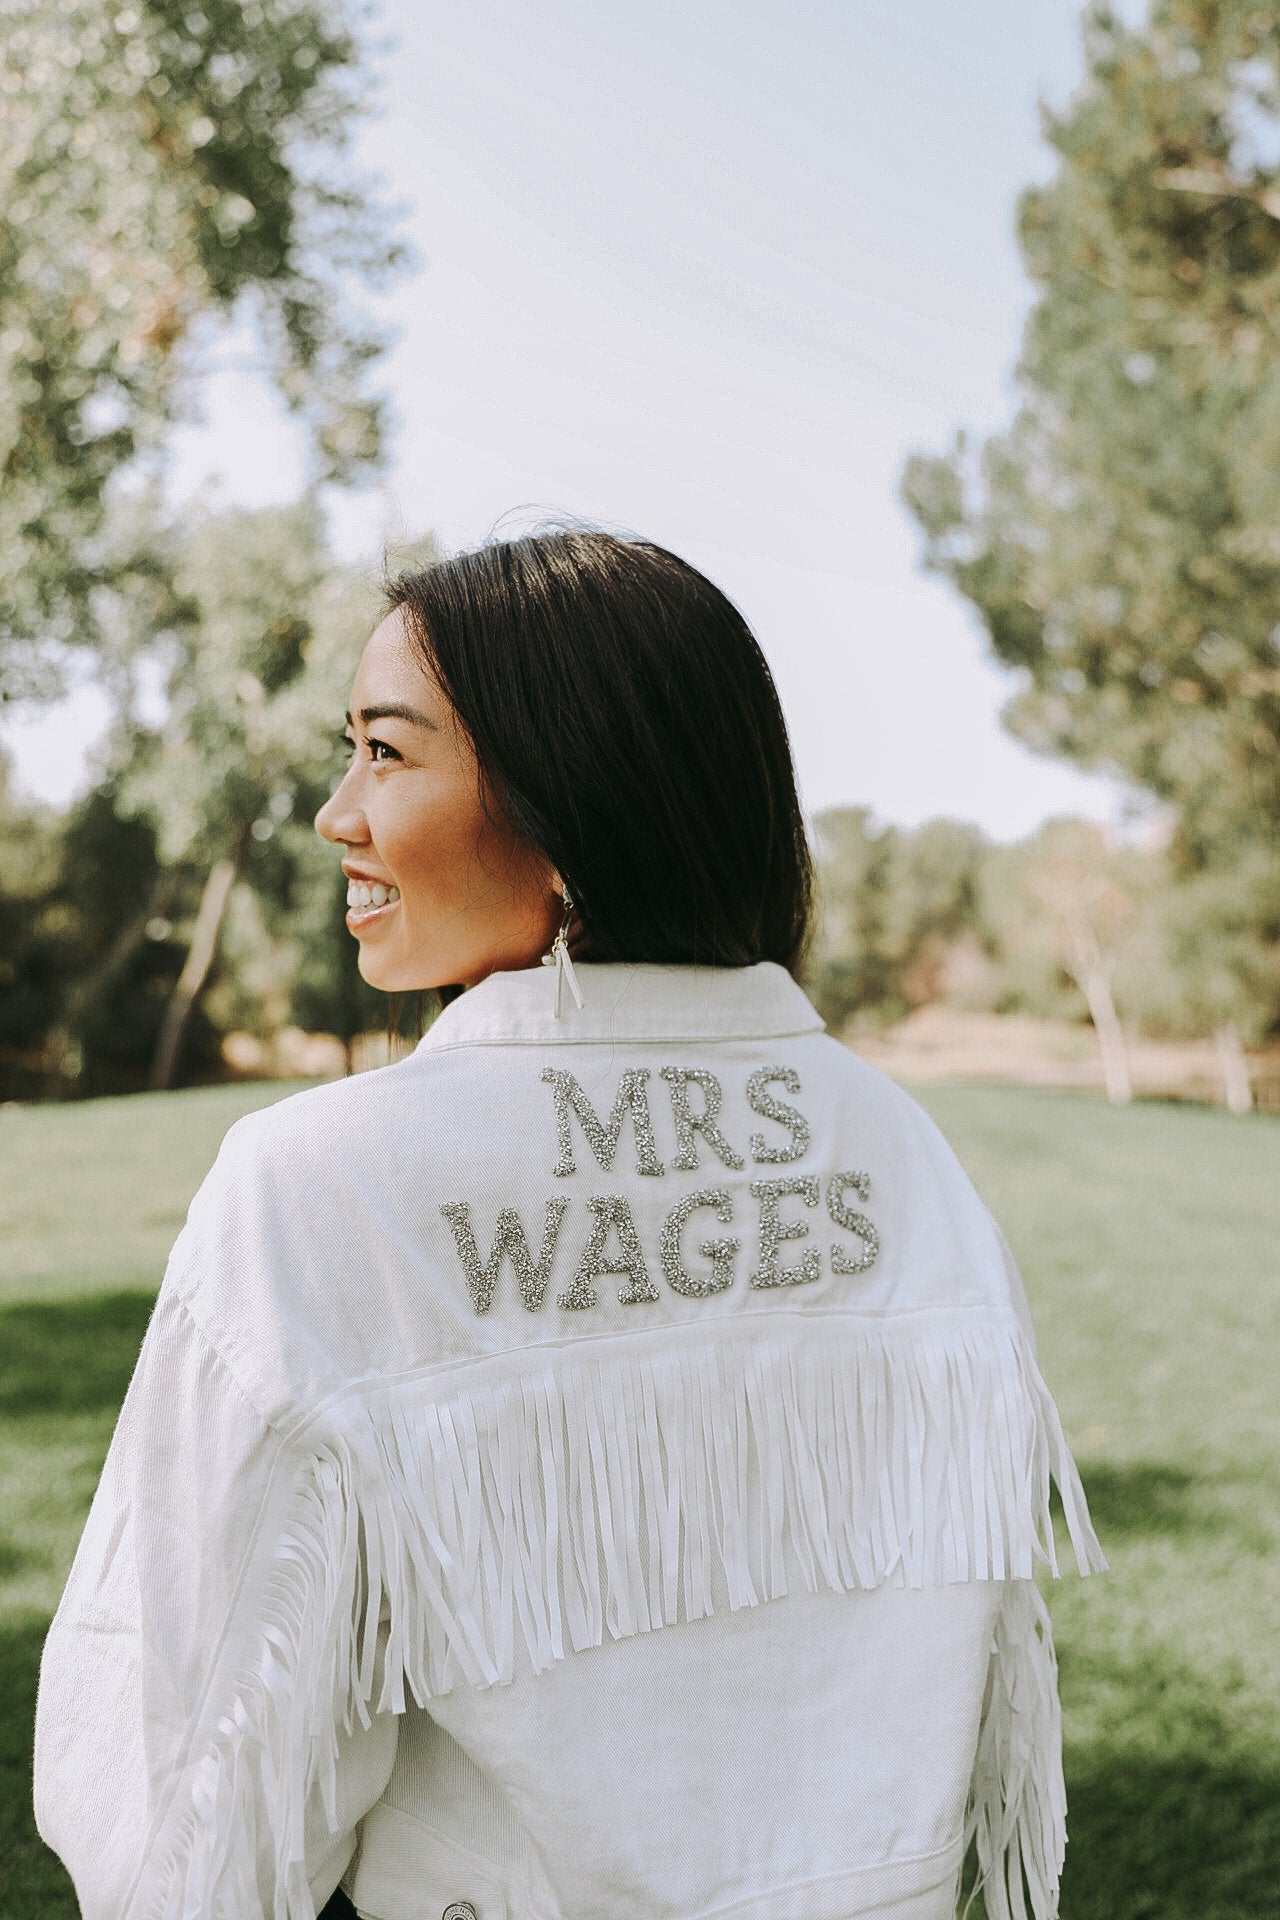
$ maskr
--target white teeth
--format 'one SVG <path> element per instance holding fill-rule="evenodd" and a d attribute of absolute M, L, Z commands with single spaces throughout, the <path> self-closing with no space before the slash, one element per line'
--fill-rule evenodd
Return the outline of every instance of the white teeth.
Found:
<path fill-rule="evenodd" d="M 347 904 L 350 908 L 367 909 L 395 903 L 400 899 L 399 888 L 381 883 L 368 883 L 351 880 L 348 885 Z"/>

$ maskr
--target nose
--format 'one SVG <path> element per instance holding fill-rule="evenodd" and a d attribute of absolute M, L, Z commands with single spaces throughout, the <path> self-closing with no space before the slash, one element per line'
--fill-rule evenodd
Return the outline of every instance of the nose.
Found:
<path fill-rule="evenodd" d="M 314 818 L 315 831 L 325 840 L 335 844 L 360 842 L 368 837 L 367 825 L 359 808 L 346 798 L 348 780 L 344 778 L 332 795 L 319 809 Z"/>

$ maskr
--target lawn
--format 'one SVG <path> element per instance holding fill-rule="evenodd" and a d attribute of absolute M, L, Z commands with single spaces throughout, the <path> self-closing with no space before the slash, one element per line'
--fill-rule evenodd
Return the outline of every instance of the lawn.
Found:
<path fill-rule="evenodd" d="M 1018 1253 L 1036 1317 L 1042 1365 L 1060 1404 L 1113 1570 L 1097 1580 L 1068 1577 L 1049 1591 L 1061 1659 L 1071 1831 L 1062 1920 L 1273 1920 L 1280 1907 L 1280 1120 L 1148 1102 L 1121 1111 L 1087 1095 L 982 1086 L 912 1086 L 940 1124 Z M 69 1883 L 31 1828 L 28 1774 L 36 1663 L 162 1271 L 189 1199 L 233 1118 L 295 1087 L 256 1085 L 0 1112 L 0 1514 L 0 1920 L 76 1920 Z"/>

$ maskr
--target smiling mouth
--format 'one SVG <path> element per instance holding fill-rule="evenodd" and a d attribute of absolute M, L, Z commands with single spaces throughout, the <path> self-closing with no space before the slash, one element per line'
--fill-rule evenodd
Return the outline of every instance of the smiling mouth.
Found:
<path fill-rule="evenodd" d="M 352 933 L 358 933 L 378 920 L 385 920 L 399 905 L 399 887 L 368 887 L 364 885 L 351 885 L 347 891 L 347 925 Z M 373 897 L 379 893 L 383 897 L 379 900 Z"/>
<path fill-rule="evenodd" d="M 388 901 L 381 905 L 362 905 L 349 907 L 345 916 L 347 926 L 354 933 L 365 929 L 385 919 L 399 908 L 399 899 Z"/>

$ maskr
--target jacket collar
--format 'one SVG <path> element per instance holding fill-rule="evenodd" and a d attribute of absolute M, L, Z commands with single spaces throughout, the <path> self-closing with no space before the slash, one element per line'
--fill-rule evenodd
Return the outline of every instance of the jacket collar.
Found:
<path fill-rule="evenodd" d="M 566 992 L 560 1019 L 554 1017 L 555 972 L 541 966 L 493 973 L 443 1008 L 414 1052 L 471 1044 L 637 1041 L 779 1036 L 821 1031 L 825 1024 L 801 988 L 782 966 L 770 960 L 737 968 L 591 962 L 574 963 L 584 1003 L 580 1010 Z"/>

